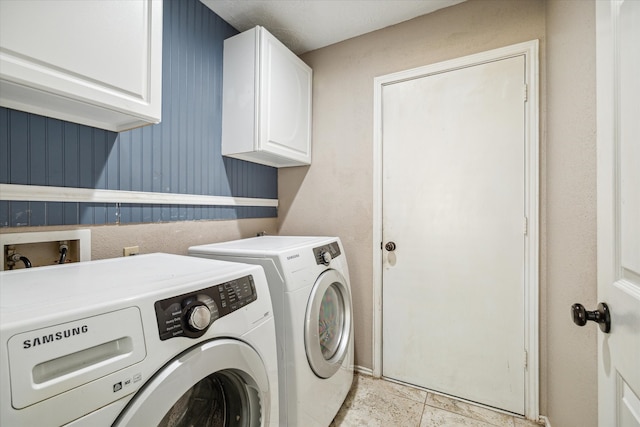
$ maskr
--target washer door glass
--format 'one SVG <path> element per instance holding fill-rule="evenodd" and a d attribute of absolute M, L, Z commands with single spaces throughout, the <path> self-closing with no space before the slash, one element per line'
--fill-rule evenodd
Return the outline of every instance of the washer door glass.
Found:
<path fill-rule="evenodd" d="M 339 370 L 347 353 L 351 336 L 351 298 L 344 276 L 334 269 L 329 269 L 319 276 L 311 292 L 307 308 L 305 322 L 305 347 L 308 361 L 315 374 L 322 378 L 329 378 Z"/>
<path fill-rule="evenodd" d="M 155 426 L 170 427 L 187 426 L 210 427 L 216 426 L 243 427 L 257 427 L 262 425 L 260 420 L 269 420 L 271 399 L 269 391 L 269 380 L 264 363 L 256 351 L 248 345 L 239 341 L 228 339 L 217 339 L 197 345 L 186 351 L 161 369 L 147 382 L 127 405 L 112 427 L 125 427 Z"/>
<path fill-rule="evenodd" d="M 177 402 L 170 408 L 158 425 L 158 427 L 188 427 L 192 426 L 211 427 L 236 427 L 256 425 L 256 420 L 251 420 L 251 414 L 249 402 L 251 398 L 257 399 L 257 390 L 248 386 L 239 376 L 232 371 L 220 371 L 199 381 L 179 398 Z"/>
<path fill-rule="evenodd" d="M 318 320 L 318 331 L 321 350 L 325 360 L 329 360 L 334 357 L 339 348 L 345 324 L 344 314 L 345 310 L 345 304 L 341 293 L 335 284 L 331 284 L 329 288 L 325 291 L 320 304 L 320 310 Z"/>

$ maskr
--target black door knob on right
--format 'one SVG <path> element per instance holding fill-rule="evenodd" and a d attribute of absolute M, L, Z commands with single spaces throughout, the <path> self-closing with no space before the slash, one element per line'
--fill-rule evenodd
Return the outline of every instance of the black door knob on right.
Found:
<path fill-rule="evenodd" d="M 571 309 L 573 322 L 578 326 L 582 326 L 586 325 L 588 321 L 593 321 L 599 324 L 601 331 L 605 333 L 609 333 L 611 328 L 611 317 L 608 305 L 605 303 L 599 303 L 597 310 L 591 311 L 587 311 L 582 304 L 577 303 L 572 305 Z"/>

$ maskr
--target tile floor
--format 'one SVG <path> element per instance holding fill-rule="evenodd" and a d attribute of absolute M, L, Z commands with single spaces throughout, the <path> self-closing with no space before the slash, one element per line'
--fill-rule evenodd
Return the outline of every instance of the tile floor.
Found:
<path fill-rule="evenodd" d="M 382 379 L 376 379 L 364 374 L 356 374 L 351 389 L 342 407 L 329 427 L 354 427 L 358 426 L 375 427 L 455 427 L 459 426 L 470 427 L 540 427 L 540 425 L 532 422 L 432 393 L 416 388 L 402 385 Z"/>

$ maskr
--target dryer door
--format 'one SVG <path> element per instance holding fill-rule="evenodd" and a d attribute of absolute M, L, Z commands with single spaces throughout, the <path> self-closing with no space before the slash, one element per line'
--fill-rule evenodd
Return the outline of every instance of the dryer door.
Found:
<path fill-rule="evenodd" d="M 259 355 L 249 346 L 239 341 L 228 339 L 219 339 L 200 344 L 186 351 L 156 373 L 151 379 L 131 401 L 112 426 L 122 427 L 156 426 L 169 427 L 188 426 L 211 427 L 248 427 L 261 426 L 261 420 L 269 420 L 270 397 L 268 379 L 265 367 Z"/>
<path fill-rule="evenodd" d="M 321 378 L 329 378 L 339 370 L 348 351 L 351 336 L 352 324 L 351 298 L 347 282 L 343 275 L 335 269 L 329 269 L 322 273 L 316 281 L 311 292 L 307 307 L 305 319 L 305 349 L 310 366 L 316 375 Z"/>

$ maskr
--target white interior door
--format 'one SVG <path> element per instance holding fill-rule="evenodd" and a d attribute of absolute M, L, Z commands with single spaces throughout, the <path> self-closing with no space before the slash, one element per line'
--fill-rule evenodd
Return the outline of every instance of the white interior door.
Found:
<path fill-rule="evenodd" d="M 607 334 L 598 332 L 599 381 L 599 427 L 640 427 L 640 106 L 640 1 L 596 1 L 597 34 L 598 158 L 598 299 L 608 304 L 611 314 L 611 331 Z"/>
<path fill-rule="evenodd" d="M 525 413 L 525 172 L 525 56 L 521 55 L 388 84 L 382 90 L 383 199 L 382 204 L 383 242 L 395 242 L 396 248 L 383 254 L 382 325 L 382 372 L 384 376 L 520 414 Z"/>

